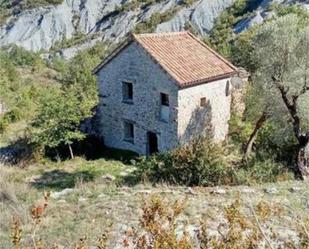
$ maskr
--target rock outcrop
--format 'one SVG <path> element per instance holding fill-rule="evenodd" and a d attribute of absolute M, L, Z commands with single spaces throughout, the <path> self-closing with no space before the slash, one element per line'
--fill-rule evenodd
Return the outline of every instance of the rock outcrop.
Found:
<path fill-rule="evenodd" d="M 272 18 L 275 13 L 274 12 L 272 6 L 277 4 L 280 5 L 286 6 L 291 5 L 296 5 L 301 6 L 305 9 L 309 11 L 309 5 L 307 1 L 299 0 L 256 0 L 251 2 L 256 5 L 254 10 L 245 18 L 239 22 L 238 23 L 234 28 L 235 33 L 240 33 L 249 28 L 257 24 L 261 24 L 262 23 L 266 20 Z"/>
<path fill-rule="evenodd" d="M 195 31 L 203 35 L 207 34 L 212 28 L 215 20 L 220 14 L 224 10 L 233 4 L 234 0 L 193 0 L 191 5 L 184 4 L 182 0 L 160 0 L 147 3 L 140 3 L 140 6 L 133 8 L 123 8 L 131 3 L 134 0 L 65 0 L 61 5 L 42 7 L 30 10 L 25 10 L 9 18 L 6 22 L 0 29 L 0 46 L 11 44 L 15 44 L 34 51 L 47 51 L 58 42 L 69 39 L 78 34 L 83 34 L 90 38 L 83 43 L 62 50 L 62 54 L 66 59 L 74 56 L 76 52 L 82 49 L 93 46 L 94 43 L 101 40 L 105 41 L 118 42 L 130 32 L 134 30 L 135 26 L 139 23 L 148 20 L 155 13 L 164 13 L 170 10 L 174 15 L 167 21 L 159 24 L 156 28 L 156 32 L 180 31 L 184 29 L 186 25 L 193 27 Z M 303 6 L 309 8 L 305 2 L 300 0 L 256 0 L 252 3 L 256 6 L 249 15 L 238 23 L 234 28 L 235 33 L 239 33 L 256 24 L 260 24 L 266 19 L 272 16 L 273 13 L 270 7 L 273 3 L 288 4 L 298 4 Z"/>
<path fill-rule="evenodd" d="M 55 6 L 42 7 L 30 10 L 26 10 L 15 16 L 10 17 L 4 26 L 0 27 L 0 46 L 11 44 L 15 44 L 23 47 L 29 50 L 37 51 L 48 50 L 57 42 L 71 38 L 75 35 L 80 33 L 90 35 L 98 33 L 99 39 L 116 42 L 123 38 L 128 32 L 132 31 L 137 24 L 150 18 L 153 13 L 163 13 L 167 11 L 172 10 L 177 6 L 177 10 L 171 20 L 157 26 L 156 32 L 178 31 L 183 30 L 186 23 L 190 22 L 202 34 L 207 33 L 212 27 L 215 19 L 221 12 L 232 4 L 234 0 L 202 0 L 196 1 L 190 6 L 183 5 L 178 0 L 172 0 L 158 1 L 148 6 L 140 7 L 129 11 L 121 10 L 121 6 L 127 3 L 121 0 L 65 0 L 62 4 Z M 70 50 L 64 50 L 65 57 L 69 57 L 79 48 L 77 47 Z M 89 41 L 83 47 L 91 46 L 93 42 Z"/>

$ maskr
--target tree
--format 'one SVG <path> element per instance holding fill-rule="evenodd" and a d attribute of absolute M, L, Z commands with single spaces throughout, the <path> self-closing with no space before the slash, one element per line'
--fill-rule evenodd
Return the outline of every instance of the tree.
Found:
<path fill-rule="evenodd" d="M 70 61 L 64 74 L 63 84 L 68 86 L 73 85 L 78 85 L 81 89 L 83 93 L 85 98 L 88 98 L 88 100 L 93 102 L 93 106 L 97 105 L 98 99 L 98 88 L 96 76 L 92 72 L 95 67 L 101 62 L 104 57 L 106 53 L 107 47 L 104 43 L 98 43 L 93 47 L 86 50 L 80 52 Z"/>
<path fill-rule="evenodd" d="M 264 109 L 262 113 L 266 111 L 268 116 L 277 121 L 277 125 L 282 125 L 286 128 L 291 128 L 298 147 L 298 169 L 304 179 L 309 176 L 309 158 L 305 153 L 305 149 L 309 141 L 309 134 L 308 130 L 309 118 L 308 112 L 309 100 L 309 26 L 304 24 L 304 19 L 292 14 L 281 17 L 265 24 L 257 33 L 254 39 L 254 51 L 253 55 L 257 61 L 256 70 L 254 77 L 254 83 L 259 90 L 262 100 Z"/>
<path fill-rule="evenodd" d="M 44 93 L 41 98 L 36 116 L 31 125 L 31 133 L 30 140 L 36 144 L 44 148 L 56 148 L 62 144 L 67 145 L 72 159 L 74 156 L 71 144 L 75 141 L 79 141 L 85 138 L 85 134 L 80 129 L 81 122 L 93 115 L 93 109 L 98 102 L 97 85 L 96 77 L 92 73 L 93 68 L 100 62 L 106 51 L 106 46 L 102 42 L 93 47 L 79 53 L 67 64 L 60 60 L 55 60 L 53 66 L 62 74 L 61 89 L 55 89 L 50 93 Z"/>
<path fill-rule="evenodd" d="M 32 142 L 45 148 L 55 148 L 62 144 L 64 144 L 68 146 L 71 158 L 75 157 L 71 146 L 74 141 L 82 140 L 86 135 L 80 131 L 80 122 L 91 116 L 91 108 L 88 101 L 83 101 L 83 98 L 80 93 L 80 88 L 75 86 L 71 86 L 65 89 L 55 90 L 50 93 L 45 95 L 41 98 L 37 114 L 32 123 L 31 138 Z"/>

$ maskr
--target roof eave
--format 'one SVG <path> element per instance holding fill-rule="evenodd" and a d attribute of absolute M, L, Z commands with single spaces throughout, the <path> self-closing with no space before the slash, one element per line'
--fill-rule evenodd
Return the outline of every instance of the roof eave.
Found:
<path fill-rule="evenodd" d="M 235 71 L 227 73 L 220 75 L 218 75 L 204 79 L 188 82 L 182 83 L 178 83 L 179 89 L 183 89 L 193 87 L 195 86 L 204 84 L 219 80 L 220 80 L 232 77 L 238 74 L 237 73 L 236 69 Z"/>

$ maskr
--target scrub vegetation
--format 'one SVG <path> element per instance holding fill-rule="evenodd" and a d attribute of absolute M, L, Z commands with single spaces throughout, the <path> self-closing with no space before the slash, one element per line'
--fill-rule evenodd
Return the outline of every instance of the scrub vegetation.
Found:
<path fill-rule="evenodd" d="M 6 110 L 0 117 L 0 150 L 11 150 L 19 156 L 11 166 L 0 166 L 0 248 L 79 248 L 138 248 L 246 248 L 308 248 L 308 182 L 300 180 L 309 175 L 303 155 L 308 142 L 309 116 L 308 59 L 309 37 L 309 14 L 299 7 L 288 7 L 272 6 L 274 13 L 273 18 L 238 35 L 234 31 L 233 27 L 241 18 L 249 16 L 254 7 L 254 2 L 239 0 L 218 18 L 214 28 L 205 41 L 238 66 L 245 68 L 251 75 L 243 96 L 246 107 L 242 114 L 233 109 L 228 140 L 220 144 L 212 143 L 211 134 L 207 133 L 187 145 L 169 152 L 141 158 L 131 152 L 114 150 L 101 146 L 101 141 L 83 132 L 80 128 L 84 121 L 93 117 L 98 100 L 96 79 L 92 73 L 93 68 L 108 54 L 108 45 L 101 43 L 79 53 L 68 62 L 57 56 L 44 61 L 39 54 L 15 46 L 0 49 L 0 102 Z M 170 19 L 174 13 L 153 14 L 148 21 L 138 24 L 136 32 L 153 31 L 157 24 Z M 12 9 L 9 2 L 2 1 L 0 17 Z M 44 2 L 21 1 L 27 8 Z M 67 41 L 55 48 L 74 45 L 74 41 Z M 151 2 L 133 1 L 139 5 Z M 192 4 L 184 0 L 183 5 Z M 81 35 L 77 40 L 85 40 Z M 136 7 L 123 5 L 130 9 Z"/>

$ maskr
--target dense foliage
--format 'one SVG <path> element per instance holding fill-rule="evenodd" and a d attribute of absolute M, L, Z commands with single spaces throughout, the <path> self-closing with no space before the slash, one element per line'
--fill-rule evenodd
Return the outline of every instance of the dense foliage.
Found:
<path fill-rule="evenodd" d="M 70 150 L 71 156 L 73 159 L 73 154 L 71 144 L 75 141 L 81 140 L 86 137 L 80 130 L 80 122 L 85 119 L 91 116 L 91 109 L 93 106 L 88 102 L 83 100 L 79 88 L 70 87 L 64 91 L 62 90 L 53 91 L 41 97 L 38 112 L 31 124 L 32 128 L 34 128 L 31 133 L 31 142 L 33 142 L 44 147 L 55 148 L 62 144 L 68 145 Z"/>
<path fill-rule="evenodd" d="M 0 132 L 4 131 L 10 123 L 19 121 L 23 119 L 28 120 L 32 118 L 36 108 L 37 98 L 41 93 L 43 91 L 48 91 L 49 87 L 54 87 L 48 85 L 35 83 L 32 79 L 44 65 L 44 63 L 38 54 L 29 52 L 17 47 L 13 47 L 8 51 L 0 51 L 0 90 L 1 102 L 8 111 L 0 119 Z M 30 77 L 22 77 L 27 73 L 34 75 Z"/>
<path fill-rule="evenodd" d="M 243 67 L 250 72 L 253 72 L 255 68 L 255 58 L 251 54 L 253 50 L 252 43 L 253 37 L 261 25 L 256 25 L 247 29 L 241 33 L 234 29 L 238 23 L 246 18 L 250 18 L 254 11 L 261 1 L 245 0 L 236 0 L 232 6 L 223 11 L 215 21 L 214 26 L 209 35 L 210 36 L 205 37 L 205 42 L 206 42 L 222 55 L 230 59 L 235 65 Z M 290 14 L 296 14 L 302 21 L 300 22 L 305 23 L 309 18 L 309 14 L 307 10 L 301 6 L 297 5 L 284 5 L 273 3 L 270 7 L 269 11 L 273 11 L 273 18 L 264 21 L 267 22 L 276 19 L 276 18 Z"/>
<path fill-rule="evenodd" d="M 308 132 L 309 116 L 308 108 L 309 104 L 309 87 L 308 76 L 309 72 L 308 67 L 309 30 L 308 27 L 309 19 L 305 20 L 297 15 L 292 14 L 281 17 L 276 20 L 266 23 L 257 33 L 254 39 L 254 49 L 253 56 L 257 59 L 256 71 L 253 78 L 261 103 L 260 107 L 271 122 L 277 126 L 276 136 L 279 141 L 290 133 L 296 141 L 299 150 L 306 146 L 309 140 Z M 300 172 L 303 176 L 309 174 L 309 170 L 303 169 L 299 166 Z"/>
<path fill-rule="evenodd" d="M 10 123 L 15 123 L 21 120 L 26 123 L 29 142 L 33 143 L 42 149 L 47 148 L 55 148 L 63 144 L 70 145 L 75 141 L 80 140 L 86 136 L 80 132 L 80 123 L 86 118 L 91 117 L 93 108 L 97 103 L 97 86 L 95 77 L 92 73 L 92 69 L 96 66 L 103 57 L 106 50 L 104 44 L 99 44 L 92 48 L 82 52 L 68 62 L 60 58 L 56 57 L 49 63 L 44 62 L 38 54 L 26 51 L 24 49 L 16 47 L 1 51 L 1 65 L 0 69 L 1 77 L 0 82 L 1 100 L 8 111 L 0 117 L 0 124 L 1 132 L 5 132 Z"/>
<path fill-rule="evenodd" d="M 146 182 L 157 183 L 159 182 L 179 185 L 196 186 L 236 185 L 243 184 L 253 184 L 265 182 L 274 182 L 278 180 L 286 180 L 292 178 L 292 175 L 283 164 L 277 163 L 270 158 L 265 157 L 260 159 L 254 158 L 247 163 L 243 162 L 240 155 L 235 147 L 221 144 L 214 144 L 210 139 L 200 138 L 187 145 L 167 153 L 154 155 L 148 158 L 144 157 L 137 160 L 135 164 L 137 168 L 135 174 L 138 179 Z"/>

